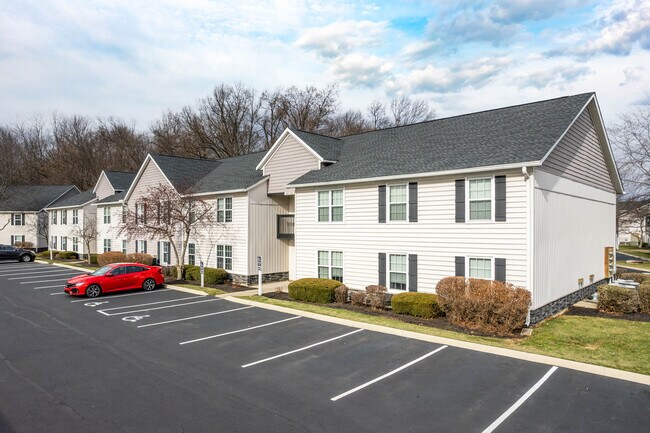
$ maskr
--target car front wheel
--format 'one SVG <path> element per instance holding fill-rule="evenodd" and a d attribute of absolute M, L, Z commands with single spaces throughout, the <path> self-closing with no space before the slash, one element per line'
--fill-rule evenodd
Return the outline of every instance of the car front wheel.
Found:
<path fill-rule="evenodd" d="M 149 278 L 143 282 L 143 286 L 142 286 L 145 291 L 150 291 L 154 289 L 155 289 L 156 285 L 155 279 Z"/>
<path fill-rule="evenodd" d="M 25 262 L 31 262 L 32 260 L 32 259 L 31 255 L 27 254 L 24 254 L 24 255 L 20 257 L 20 261 Z"/>
<path fill-rule="evenodd" d="M 85 293 L 88 298 L 94 298 L 98 297 L 101 293 L 101 289 L 99 285 L 95 284 L 91 284 L 93 285 L 88 286 Z"/>

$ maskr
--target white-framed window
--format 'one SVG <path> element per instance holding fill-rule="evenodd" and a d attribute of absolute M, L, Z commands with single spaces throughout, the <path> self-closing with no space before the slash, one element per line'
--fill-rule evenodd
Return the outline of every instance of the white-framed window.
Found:
<path fill-rule="evenodd" d="M 469 278 L 486 279 L 494 279 L 493 274 L 493 269 L 492 265 L 493 261 L 491 258 L 475 258 L 469 257 L 467 263 L 468 261 L 468 270 L 467 274 Z"/>
<path fill-rule="evenodd" d="M 168 242 L 161 242 L 162 252 L 162 262 L 167 265 L 171 264 L 170 263 L 170 243 Z"/>
<path fill-rule="evenodd" d="M 326 190 L 317 192 L 318 212 L 318 222 L 343 222 L 343 212 L 344 194 L 342 189 L 337 189 L 335 190 Z"/>
<path fill-rule="evenodd" d="M 72 210 L 72 224 L 78 224 L 79 220 L 78 219 L 78 210 L 74 209 L 76 210 Z"/>
<path fill-rule="evenodd" d="M 326 251 L 318 250 L 318 278 L 332 279 L 343 283 L 343 252 L 339 251 Z"/>
<path fill-rule="evenodd" d="M 193 243 L 188 243 L 188 264 L 192 266 L 194 266 L 196 262 L 196 245 Z"/>
<path fill-rule="evenodd" d="M 493 188 L 493 179 L 490 177 L 486 178 L 468 179 L 468 201 L 469 219 L 470 221 L 481 220 L 492 220 L 493 208 L 492 192 Z"/>
<path fill-rule="evenodd" d="M 232 197 L 227 197 L 223 198 L 217 198 L 217 222 L 224 223 L 232 222 Z"/>
<path fill-rule="evenodd" d="M 136 253 L 147 253 L 147 242 L 144 240 L 136 240 Z"/>
<path fill-rule="evenodd" d="M 407 255 L 403 254 L 389 254 L 388 266 L 389 276 L 389 289 L 398 290 L 407 290 L 407 283 L 408 279 L 407 270 Z"/>
<path fill-rule="evenodd" d="M 63 225 L 67 225 L 67 210 L 62 210 L 61 213 L 61 224 Z"/>
<path fill-rule="evenodd" d="M 110 224 L 111 222 L 111 208 L 107 206 L 103 208 L 103 223 L 106 224 Z"/>
<path fill-rule="evenodd" d="M 61 247 L 62 251 L 67 251 L 67 237 L 63 236 L 61 236 Z"/>
<path fill-rule="evenodd" d="M 25 242 L 25 236 L 23 235 L 12 235 L 11 238 L 11 244 L 14 246 L 21 244 Z"/>
<path fill-rule="evenodd" d="M 51 236 L 50 242 L 50 246 L 52 250 L 56 250 L 57 248 L 57 237 L 55 236 Z"/>
<path fill-rule="evenodd" d="M 56 211 L 52 211 L 51 216 L 51 224 L 56 225 L 57 223 L 57 211 L 55 210 Z"/>
<path fill-rule="evenodd" d="M 140 203 L 136 203 L 135 206 L 135 220 L 136 224 L 140 224 L 143 223 L 143 205 Z"/>
<path fill-rule="evenodd" d="M 232 245 L 216 245 L 216 252 L 217 268 L 221 268 L 227 270 L 232 270 Z"/>
<path fill-rule="evenodd" d="M 126 240 L 122 240 L 121 243 L 121 249 L 123 254 L 127 254 L 128 245 L 128 241 Z"/>
<path fill-rule="evenodd" d="M 407 221 L 407 213 L 408 187 L 405 183 L 401 185 L 389 185 L 388 199 L 389 205 L 389 221 Z"/>
<path fill-rule="evenodd" d="M 103 252 L 110 252 L 111 250 L 111 239 L 104 239 L 103 244 Z"/>
<path fill-rule="evenodd" d="M 122 223 L 124 224 L 127 222 L 128 208 L 124 203 L 122 206 Z"/>
<path fill-rule="evenodd" d="M 79 250 L 78 237 L 72 237 L 72 250 L 75 252 L 79 252 Z M 73 215 L 73 219 L 74 221 L 74 217 Z"/>
<path fill-rule="evenodd" d="M 23 214 L 19 213 L 15 214 L 12 214 L 12 224 L 14 225 L 21 226 L 25 225 L 25 222 L 23 218 Z"/>

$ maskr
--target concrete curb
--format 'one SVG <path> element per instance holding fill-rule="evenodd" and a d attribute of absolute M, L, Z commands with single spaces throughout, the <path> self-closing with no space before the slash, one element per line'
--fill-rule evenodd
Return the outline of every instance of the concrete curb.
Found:
<path fill-rule="evenodd" d="M 606 367 L 599 366 L 542 355 L 457 340 L 377 325 L 345 319 L 273 305 L 243 299 L 225 295 L 226 300 L 245 305 L 252 305 L 257 307 L 309 318 L 321 321 L 393 335 L 461 348 L 501 356 L 560 367 L 593 374 L 642 384 L 650 385 L 650 376 Z"/>

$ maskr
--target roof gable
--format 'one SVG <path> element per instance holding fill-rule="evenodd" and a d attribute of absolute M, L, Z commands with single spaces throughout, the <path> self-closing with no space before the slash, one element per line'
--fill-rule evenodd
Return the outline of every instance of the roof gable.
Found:
<path fill-rule="evenodd" d="M 12 185 L 7 188 L 0 198 L 0 211 L 10 212 L 11 211 L 20 211 L 37 212 L 42 210 L 69 193 L 71 195 L 79 194 L 79 190 L 73 185 Z"/>
<path fill-rule="evenodd" d="M 293 130 L 286 128 L 256 167 L 257 170 L 263 170 L 266 165 L 273 157 L 280 148 L 288 136 L 292 136 L 314 156 L 319 162 L 328 161 L 334 161 L 338 160 L 338 156 L 342 147 L 343 142 L 339 139 L 318 134 L 297 130 Z"/>

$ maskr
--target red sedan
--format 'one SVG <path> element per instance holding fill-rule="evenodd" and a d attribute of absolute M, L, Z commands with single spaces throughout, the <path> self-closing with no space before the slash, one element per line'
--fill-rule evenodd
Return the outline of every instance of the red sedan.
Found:
<path fill-rule="evenodd" d="M 138 263 L 116 263 L 104 266 L 97 270 L 91 273 L 75 277 L 67 281 L 64 291 L 71 295 L 78 296 L 85 295 L 90 298 L 94 298 L 103 293 L 141 288 L 149 292 L 164 283 L 164 279 L 161 267 L 145 265 Z"/>

